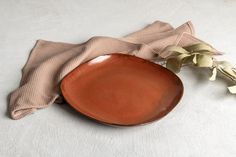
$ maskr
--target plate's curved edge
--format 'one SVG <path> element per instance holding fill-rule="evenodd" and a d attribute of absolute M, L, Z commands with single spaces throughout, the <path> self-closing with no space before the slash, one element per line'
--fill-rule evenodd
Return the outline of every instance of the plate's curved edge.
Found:
<path fill-rule="evenodd" d="M 182 80 L 174 73 L 168 69 L 160 65 L 155 63 L 138 57 L 132 55 L 124 54 L 115 53 L 111 54 L 107 54 L 102 56 L 121 56 L 134 57 L 143 61 L 146 62 L 153 64 L 153 65 L 162 67 L 165 70 L 170 74 L 174 76 L 180 82 L 181 88 L 181 92 L 179 98 L 176 102 L 176 104 L 169 108 L 168 111 L 161 115 L 160 117 L 149 120 L 145 122 L 143 122 L 132 124 L 123 124 L 106 122 L 106 120 L 104 120 L 98 119 L 74 105 L 73 104 L 72 102 L 69 102 L 70 99 L 68 95 L 67 96 L 65 88 L 66 80 L 70 78 L 70 75 L 78 70 L 78 67 L 80 67 L 94 59 L 88 60 L 88 61 L 83 63 L 74 69 L 65 76 L 62 80 L 60 84 L 60 89 L 62 94 L 65 99 L 65 100 L 71 107 L 84 116 L 85 116 L 90 119 L 105 125 L 123 127 L 129 127 L 149 124 L 157 121 L 161 119 L 167 115 L 169 113 L 178 105 L 182 98 L 184 93 L 184 86 Z"/>

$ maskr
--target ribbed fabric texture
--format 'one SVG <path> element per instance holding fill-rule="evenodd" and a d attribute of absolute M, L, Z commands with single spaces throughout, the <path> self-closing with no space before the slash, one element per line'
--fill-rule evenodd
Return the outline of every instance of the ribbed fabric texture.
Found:
<path fill-rule="evenodd" d="M 192 44 L 198 43 L 202 41 L 194 37 L 194 30 L 191 22 L 187 22 L 175 29 L 170 24 L 159 21 L 157 21 L 140 30 L 121 38 L 101 37 L 103 36 L 93 37 L 84 43 L 78 44 L 74 44 L 54 42 L 42 40 L 38 40 L 32 51 L 26 64 L 22 70 L 22 77 L 20 87 L 13 91 L 10 95 L 9 108 L 10 114 L 13 119 L 19 119 L 34 112 L 38 109 L 44 108 L 54 103 L 54 102 L 59 103 L 62 99 L 59 86 L 62 79 L 66 75 L 71 71 L 82 63 L 101 55 L 115 53 L 121 53 L 133 55 L 149 60 L 153 60 L 157 55 L 163 58 L 166 56 L 161 52 L 167 45 L 175 45 L 186 46 Z"/>

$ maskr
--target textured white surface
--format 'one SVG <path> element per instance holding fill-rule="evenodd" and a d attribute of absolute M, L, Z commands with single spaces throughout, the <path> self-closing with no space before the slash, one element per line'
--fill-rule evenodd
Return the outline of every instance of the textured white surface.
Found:
<path fill-rule="evenodd" d="M 226 83 L 220 79 L 214 82 L 207 81 L 209 73 L 185 68 L 179 75 L 184 82 L 185 90 L 183 99 L 173 111 L 160 121 L 142 127 L 122 128 L 115 128 L 98 124 L 88 120 L 76 114 L 76 112 L 66 105 L 54 105 L 17 121 L 12 120 L 6 115 L 8 93 L 18 86 L 21 75 L 20 70 L 25 63 L 30 50 L 38 38 L 44 39 L 77 43 L 85 40 L 94 35 L 104 35 L 118 37 L 139 29 L 156 20 L 168 21 L 176 27 L 188 20 L 192 20 L 196 30 L 197 37 L 210 43 L 219 50 L 226 52 L 225 58 L 236 63 L 236 0 L 200 0 L 196 1 L 190 0 L 131 0 L 127 1 L 103 0 L 98 1 L 86 0 L 40 0 L 36 1 L 30 0 L 0 0 L 0 102 L 0 157 L 7 157 L 46 157 L 75 156 L 88 157 L 119 156 L 176 157 L 210 157 L 214 156 L 221 157 L 236 157 L 236 97 L 226 93 Z"/>

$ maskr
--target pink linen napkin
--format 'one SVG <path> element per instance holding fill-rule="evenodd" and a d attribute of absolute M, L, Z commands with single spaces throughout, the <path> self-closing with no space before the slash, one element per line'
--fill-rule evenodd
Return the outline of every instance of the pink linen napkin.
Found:
<path fill-rule="evenodd" d="M 175 29 L 170 24 L 159 21 L 157 21 L 142 29 L 126 36 L 122 38 L 116 38 L 100 36 L 94 37 L 83 43 L 78 44 L 74 44 L 55 42 L 40 40 L 37 41 L 29 56 L 28 60 L 22 70 L 22 78 L 19 87 L 10 94 L 9 109 L 11 118 L 15 119 L 19 119 L 34 112 L 38 109 L 44 108 L 53 103 L 60 103 L 62 99 L 59 86 L 62 78 L 82 63 L 101 55 L 115 53 L 121 53 L 133 55 L 142 58 L 153 61 L 158 56 L 163 58 L 166 56 L 161 52 L 167 45 L 176 45 L 185 46 L 201 42 L 202 41 L 194 37 L 194 29 L 191 22 L 187 22 Z"/>

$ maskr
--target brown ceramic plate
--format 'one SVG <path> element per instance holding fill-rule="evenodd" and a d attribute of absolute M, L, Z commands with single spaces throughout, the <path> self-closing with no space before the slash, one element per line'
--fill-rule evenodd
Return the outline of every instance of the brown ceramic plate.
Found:
<path fill-rule="evenodd" d="M 62 80 L 61 87 L 62 93 L 67 102 L 75 109 L 79 112 L 87 116 L 100 122 L 113 125 L 130 126 L 151 122 L 159 119 L 171 111 L 177 104 L 181 98 L 183 93 L 183 85 L 180 79 L 173 73 L 167 69 L 159 65 L 140 58 L 128 55 L 118 54 L 113 54 L 111 55 L 104 55 L 91 60 L 79 66 L 70 73 Z"/>

